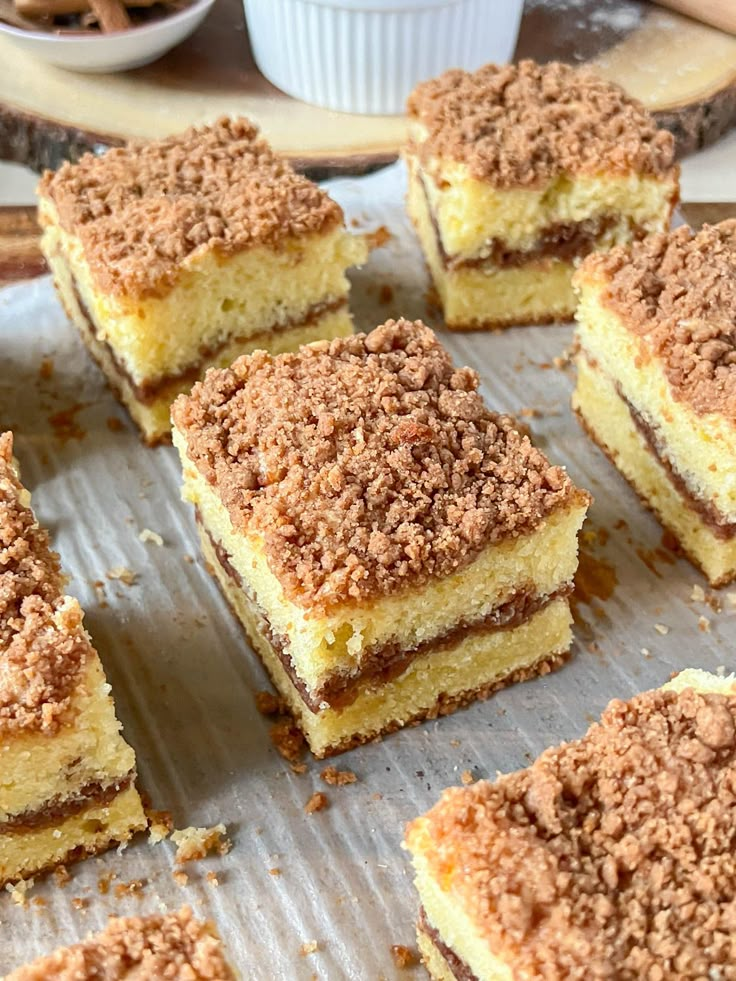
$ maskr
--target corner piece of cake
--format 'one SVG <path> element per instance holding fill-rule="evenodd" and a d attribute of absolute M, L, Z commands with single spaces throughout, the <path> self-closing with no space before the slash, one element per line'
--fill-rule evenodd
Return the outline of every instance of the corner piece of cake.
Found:
<path fill-rule="evenodd" d="M 478 392 L 479 377 L 469 368 L 456 368 L 434 334 L 420 322 L 387 322 L 369 334 L 306 346 L 297 353 L 272 357 L 263 352 L 239 359 L 229 370 L 213 371 L 173 408 L 174 440 L 183 460 L 184 496 L 195 505 L 204 555 L 315 755 L 327 756 L 415 722 L 451 712 L 509 682 L 544 673 L 561 662 L 571 643 L 569 597 L 577 564 L 577 538 L 590 498 L 515 429 L 511 419 L 488 410 Z"/>
<path fill-rule="evenodd" d="M 100 661 L 82 625 L 83 614 L 76 600 L 63 594 L 64 580 L 57 555 L 50 550 L 47 532 L 40 528 L 30 508 L 28 492 L 20 485 L 12 458 L 12 437 L 8 432 L 0 437 L 0 886 L 127 841 L 147 824 L 135 784 L 136 770 L 134 751 L 124 742 Z"/>
<path fill-rule="evenodd" d="M 424 963 L 434 981 L 567 981 L 665 979 L 688 981 L 731 977 L 736 959 L 736 934 L 732 926 L 736 899 L 736 825 L 733 820 L 736 777 L 736 677 L 724 678 L 689 669 L 663 688 L 638 695 L 627 702 L 614 700 L 583 738 L 546 751 L 526 769 L 467 787 L 447 790 L 431 810 L 408 825 L 405 846 L 412 854 L 421 906 L 417 935 Z"/>
<path fill-rule="evenodd" d="M 126 918 L 111 917 L 107 927 L 80 943 L 60 949 L 10 973 L 3 981 L 116 981 L 235 981 L 236 976 L 226 959 L 219 936 L 212 922 L 196 920 L 188 906 L 174 913 Z"/>
<path fill-rule="evenodd" d="M 527 60 L 515 65 L 488 65 L 472 73 L 455 69 L 418 86 L 408 100 L 409 142 L 404 152 L 409 172 L 408 210 L 417 232 L 450 329 L 475 329 L 570 320 L 576 307 L 570 281 L 576 264 L 586 254 L 666 229 L 679 195 L 679 169 L 674 163 L 674 139 L 637 103 L 616 86 L 586 70 L 557 63 L 539 65 Z"/>
<path fill-rule="evenodd" d="M 346 233 L 341 208 L 322 190 L 277 155 L 248 120 L 222 118 L 213 124 L 153 142 L 111 149 L 101 156 L 86 154 L 77 164 L 64 163 L 56 173 L 46 172 L 39 186 L 39 217 L 44 230 L 42 244 L 60 299 L 86 345 L 149 444 L 169 435 L 171 403 L 212 365 L 229 365 L 237 356 L 263 347 L 275 354 L 314 340 L 351 334 L 346 269 L 366 259 L 366 240 Z"/>
<path fill-rule="evenodd" d="M 574 278 L 579 297 L 576 340 L 577 383 L 572 404 L 586 429 L 697 566 L 701 568 L 713 586 L 723 585 L 736 577 L 736 229 L 736 220 L 694 231 L 686 227 L 586 260 Z"/>

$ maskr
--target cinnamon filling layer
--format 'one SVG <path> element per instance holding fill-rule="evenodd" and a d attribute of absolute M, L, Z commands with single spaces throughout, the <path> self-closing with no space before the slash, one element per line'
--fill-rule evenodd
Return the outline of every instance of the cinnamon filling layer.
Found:
<path fill-rule="evenodd" d="M 727 542 L 736 536 L 736 523 L 729 521 L 712 502 L 696 495 L 689 487 L 682 476 L 663 453 L 661 443 L 654 429 L 625 396 L 619 383 L 612 379 L 618 395 L 628 409 L 634 426 L 641 436 L 648 450 L 661 466 L 674 488 L 686 505 L 695 513 L 716 538 Z M 596 362 L 590 359 L 586 353 L 585 357 L 593 369 L 600 370 Z"/>
<path fill-rule="evenodd" d="M 443 634 L 410 648 L 403 647 L 399 642 L 393 641 L 369 648 L 364 653 L 365 664 L 356 675 L 335 674 L 316 691 L 310 692 L 298 675 L 288 652 L 288 639 L 275 633 L 264 611 L 260 608 L 233 564 L 225 548 L 204 529 L 223 571 L 244 594 L 259 616 L 261 633 L 277 655 L 290 679 L 311 712 L 316 713 L 326 704 L 332 709 L 343 709 L 356 701 L 366 683 L 378 687 L 388 684 L 403 673 L 415 659 L 454 647 L 470 635 L 512 629 L 521 625 L 556 599 L 567 596 L 572 592 L 573 584 L 566 584 L 550 595 L 540 597 L 532 587 L 517 590 L 511 598 L 479 619 L 468 622 L 461 621 Z M 201 517 L 197 512 L 197 520 L 201 525 Z"/>
<path fill-rule="evenodd" d="M 485 243 L 483 256 L 468 258 L 449 255 L 445 249 L 436 215 L 431 205 L 423 179 L 422 184 L 439 254 L 444 268 L 450 270 L 488 266 L 496 268 L 517 268 L 540 259 L 552 258 L 567 262 L 583 257 L 593 251 L 600 237 L 619 223 L 620 216 L 602 215 L 577 222 L 551 224 L 541 231 L 534 246 L 526 250 L 510 249 L 502 239 L 494 238 Z M 636 239 L 644 237 L 646 233 L 643 227 L 630 223 L 630 234 Z"/>
<path fill-rule="evenodd" d="M 460 959 L 450 947 L 445 944 L 437 930 L 428 921 L 424 908 L 420 906 L 419 919 L 419 929 L 428 936 L 443 958 L 454 977 L 459 981 L 478 981 L 477 977 L 471 970 L 464 961 Z"/>
<path fill-rule="evenodd" d="M 133 780 L 133 775 L 129 774 L 121 780 L 106 786 L 98 782 L 91 782 L 85 785 L 74 795 L 63 799 L 56 797 L 47 802 L 44 807 L 34 811 L 27 811 L 17 815 L 13 815 L 0 822 L 0 834 L 19 834 L 56 824 L 85 810 L 91 806 L 103 806 L 109 803 L 120 793 L 128 789 Z"/>
<path fill-rule="evenodd" d="M 99 336 L 92 315 L 81 296 L 76 279 L 67 266 L 78 307 L 91 333 L 104 348 L 112 361 L 118 374 L 127 382 L 137 401 L 147 405 L 151 404 L 164 395 L 166 389 L 195 383 L 202 375 L 204 367 L 226 348 L 233 344 L 253 343 L 261 338 L 267 343 L 267 338 L 275 334 L 293 329 L 306 327 L 314 324 L 325 315 L 347 307 L 348 301 L 345 297 L 312 305 L 307 309 L 302 317 L 275 324 L 247 337 L 229 336 L 217 345 L 199 347 L 200 359 L 182 372 L 158 377 L 157 379 L 136 383 L 109 343 Z"/>

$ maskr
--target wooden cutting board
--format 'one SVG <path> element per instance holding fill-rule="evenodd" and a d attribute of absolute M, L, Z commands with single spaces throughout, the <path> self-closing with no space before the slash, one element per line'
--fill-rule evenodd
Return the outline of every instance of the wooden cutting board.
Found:
<path fill-rule="evenodd" d="M 19 51 L 8 39 L 0 36 L 0 157 L 43 169 L 95 146 L 116 144 L 133 135 L 150 139 L 223 114 L 242 113 L 257 120 L 274 145 L 311 172 L 361 171 L 394 158 L 405 133 L 402 117 L 370 117 L 335 113 L 310 106 L 280 93 L 261 76 L 252 60 L 240 0 L 218 0 L 206 22 L 189 40 L 154 64 L 135 71 L 107 76 L 80 75 L 49 67 Z M 527 0 L 516 57 L 555 58 L 574 63 L 592 62 L 603 73 L 642 100 L 677 137 L 681 155 L 714 140 L 736 121 L 736 38 L 640 0 Z"/>

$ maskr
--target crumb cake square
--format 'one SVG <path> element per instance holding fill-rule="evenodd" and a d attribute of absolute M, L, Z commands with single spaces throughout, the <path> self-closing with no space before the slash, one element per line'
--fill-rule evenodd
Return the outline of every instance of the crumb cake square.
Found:
<path fill-rule="evenodd" d="M 467 787 L 449 789 L 431 810 L 408 826 L 405 845 L 412 854 L 421 906 L 417 937 L 424 962 L 434 981 L 542 981 L 677 979 L 688 981 L 732 977 L 736 960 L 733 914 L 736 907 L 736 825 L 733 818 L 736 777 L 736 677 L 720 678 L 698 670 L 687 670 L 662 689 L 639 694 L 628 702 L 614 700 L 583 738 L 548 750 L 526 769 Z"/>
<path fill-rule="evenodd" d="M 668 228 L 679 193 L 679 169 L 674 163 L 674 143 L 671 134 L 658 129 L 650 114 L 618 88 L 586 70 L 555 63 L 540 66 L 528 60 L 515 65 L 488 65 L 473 73 L 454 69 L 417 87 L 408 100 L 409 142 L 404 152 L 409 172 L 408 210 L 417 231 L 449 328 L 471 329 L 571 320 L 575 305 L 570 279 L 576 264 L 585 254 Z"/>
<path fill-rule="evenodd" d="M 174 913 L 125 918 L 111 917 L 105 929 L 72 946 L 61 948 L 49 955 L 17 969 L 5 977 L 5 981 L 134 981 L 235 981 L 236 976 L 226 960 L 221 941 L 213 924 L 196 919 L 188 906 Z"/>
<path fill-rule="evenodd" d="M 249 120 L 223 118 L 212 124 L 157 141 L 112 149 L 101 156 L 87 154 L 76 164 L 64 163 L 56 173 L 46 172 L 39 186 L 39 218 L 44 229 L 42 244 L 62 303 L 85 343 L 148 442 L 155 443 L 170 433 L 170 404 L 212 365 L 229 365 L 237 356 L 263 347 L 274 353 L 295 349 L 302 343 L 352 333 L 345 269 L 366 259 L 366 239 L 346 233 L 341 208 L 323 191 L 274 153 Z"/>
<path fill-rule="evenodd" d="M 694 231 L 686 227 L 586 260 L 574 278 L 579 297 L 576 337 L 577 381 L 572 403 L 584 426 L 713 585 L 723 585 L 736 577 L 736 278 L 736 220 Z"/>
<path fill-rule="evenodd" d="M 263 352 L 239 359 L 229 370 L 215 371 L 173 405 L 174 441 L 183 459 L 184 497 L 195 505 L 204 555 L 315 755 L 325 757 L 416 721 L 448 713 L 504 684 L 547 671 L 561 661 L 571 643 L 569 597 L 577 564 L 577 535 L 590 500 L 559 467 L 552 466 L 508 418 L 489 411 L 478 393 L 478 377 L 470 368 L 456 368 L 432 332 L 420 322 L 390 321 L 369 334 L 306 346 L 297 353 L 273 357 Z"/>
<path fill-rule="evenodd" d="M 127 841 L 147 824 L 135 785 L 136 769 L 134 751 L 124 742 L 102 666 L 82 624 L 83 614 L 76 600 L 63 594 L 64 582 L 57 555 L 50 550 L 46 531 L 39 527 L 29 505 L 30 496 L 19 482 L 12 460 L 12 438 L 9 432 L 0 437 L 0 886 Z"/>

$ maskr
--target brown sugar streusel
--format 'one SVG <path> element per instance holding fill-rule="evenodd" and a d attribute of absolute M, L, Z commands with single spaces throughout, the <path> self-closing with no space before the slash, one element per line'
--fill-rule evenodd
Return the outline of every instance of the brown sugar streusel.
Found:
<path fill-rule="evenodd" d="M 175 283 L 182 265 L 191 255 L 208 250 L 227 256 L 254 246 L 278 247 L 288 238 L 324 232 L 342 222 L 342 210 L 322 189 L 295 171 L 285 159 L 275 154 L 251 121 L 223 117 L 208 126 L 191 128 L 181 134 L 150 142 L 134 142 L 101 155 L 85 154 L 75 165 L 66 161 L 56 173 L 45 172 L 38 193 L 54 202 L 62 228 L 80 240 L 93 277 L 100 289 L 141 297 L 166 293 Z"/>
<path fill-rule="evenodd" d="M 437 806 L 408 828 L 407 843 L 418 845 L 433 877 L 440 879 L 496 952 L 507 952 L 518 976 L 561 978 L 577 981 L 615 977 L 624 981 L 652 978 L 706 979 L 732 977 L 736 956 L 736 696 L 696 693 L 691 688 L 681 693 L 654 691 L 635 697 L 630 702 L 614 701 L 583 739 L 544 752 L 527 770 L 446 792 Z"/>
<path fill-rule="evenodd" d="M 408 113 L 422 125 L 427 137 L 409 149 L 427 163 L 438 158 L 464 162 L 472 176 L 503 188 L 540 186 L 560 175 L 644 173 L 665 176 L 674 164 L 674 141 L 671 134 L 658 128 L 652 116 L 617 86 L 584 69 L 553 62 L 541 66 L 525 59 L 517 64 L 485 66 L 473 73 L 454 69 L 418 86 L 408 100 Z"/>
<path fill-rule="evenodd" d="M 488 409 L 478 391 L 479 377 L 469 368 L 456 368 L 432 332 L 422 322 L 390 321 L 368 334 L 310 345 L 297 353 L 272 357 L 263 352 L 238 359 L 229 370 L 212 371 L 173 407 L 174 423 L 186 439 L 188 454 L 202 476 L 216 489 L 237 531 L 255 532 L 263 539 L 269 564 L 289 598 L 306 608 L 323 609 L 347 601 L 361 601 L 453 573 L 490 544 L 532 532 L 553 510 L 569 505 L 578 492 L 562 468 L 552 466 L 509 419 Z"/>
<path fill-rule="evenodd" d="M 80 674 L 92 655 L 91 646 L 82 626 L 82 614 L 76 601 L 66 599 L 62 593 L 64 582 L 57 554 L 50 549 L 48 533 L 39 526 L 28 503 L 29 497 L 18 478 L 13 463 L 11 433 L 0 434 L 0 732 L 36 729 L 46 732 L 53 732 L 66 718 Z"/>
<path fill-rule="evenodd" d="M 209 978 L 215 981 L 231 981 L 234 976 L 223 956 L 220 943 L 211 926 L 195 919 L 190 908 L 186 907 L 176 913 L 143 917 L 111 918 L 106 929 L 79 944 L 62 949 L 44 959 L 13 972 L 7 981 L 38 981 L 52 977 L 58 981 L 77 981 L 81 978 L 120 978 L 135 975 L 144 978 Z"/>

